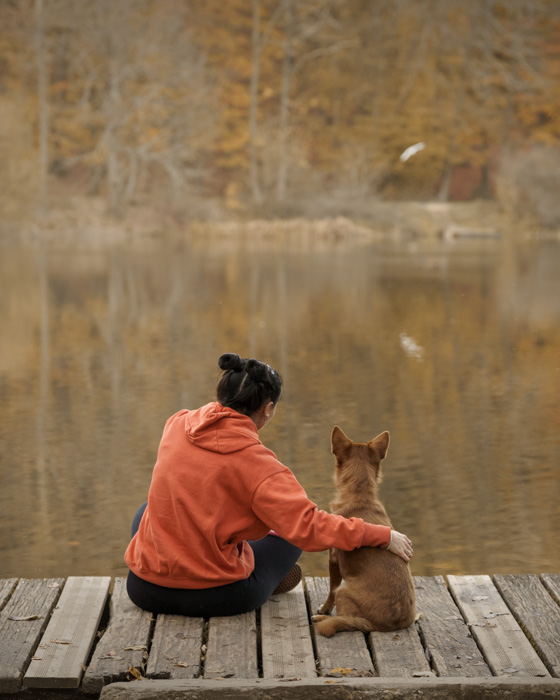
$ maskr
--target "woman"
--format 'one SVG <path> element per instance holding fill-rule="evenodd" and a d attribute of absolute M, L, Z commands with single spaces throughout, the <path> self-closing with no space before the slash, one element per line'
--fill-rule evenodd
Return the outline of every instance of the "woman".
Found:
<path fill-rule="evenodd" d="M 219 357 L 219 366 L 224 372 L 217 387 L 217 400 L 195 410 L 183 410 L 172 416 L 165 425 L 146 503 L 140 508 L 133 521 L 132 538 L 124 557 L 130 569 L 127 584 L 129 596 L 136 605 L 151 612 L 201 617 L 233 615 L 259 608 L 272 593 L 290 590 L 301 580 L 301 568 L 296 563 L 302 551 L 320 551 L 335 547 L 349 551 L 362 546 L 383 546 L 408 561 L 412 555 L 412 545 L 407 537 L 384 526 L 368 524 L 357 518 L 348 519 L 319 510 L 309 499 L 295 477 L 258 438 L 258 433 L 274 416 L 282 388 L 281 376 L 265 363 L 229 353 Z"/>

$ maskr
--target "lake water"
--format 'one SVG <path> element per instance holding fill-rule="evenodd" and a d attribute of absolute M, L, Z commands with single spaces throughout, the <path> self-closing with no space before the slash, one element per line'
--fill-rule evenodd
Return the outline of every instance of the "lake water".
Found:
<path fill-rule="evenodd" d="M 214 242 L 153 241 L 94 250 L 6 244 L 0 248 L 0 576 L 126 575 L 123 556 L 133 513 L 146 496 L 163 424 L 174 411 L 198 406 L 214 398 L 219 354 L 229 351 L 266 360 L 283 375 L 286 390 L 274 420 L 260 436 L 296 474 L 313 501 L 327 509 L 333 493 L 330 433 L 336 423 L 354 440 L 367 441 L 386 428 L 392 434 L 381 494 L 395 528 L 408 534 L 414 542 L 413 574 L 560 572 L 560 243 L 481 241 L 381 244 L 305 240 L 305 244 L 230 239 Z M 327 575 L 326 552 L 302 557 L 306 574 Z"/>

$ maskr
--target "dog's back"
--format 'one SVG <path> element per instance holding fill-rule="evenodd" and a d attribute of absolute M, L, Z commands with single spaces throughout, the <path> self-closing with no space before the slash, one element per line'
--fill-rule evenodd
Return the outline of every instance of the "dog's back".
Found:
<path fill-rule="evenodd" d="M 391 631 L 408 627 L 415 620 L 415 599 L 414 586 L 408 565 L 404 560 L 388 551 L 377 547 L 364 547 L 350 552 L 334 549 L 329 553 L 329 566 L 331 577 L 331 590 L 326 602 L 315 619 L 318 631 L 325 636 L 332 636 L 336 631 L 355 629 L 363 631 Z M 352 443 L 340 429 L 335 427 L 332 438 L 333 452 L 336 458 L 336 475 L 337 495 L 331 506 L 333 512 L 348 517 L 358 517 L 369 523 L 391 526 L 391 522 L 378 496 L 378 485 L 381 479 L 381 462 L 386 454 L 390 436 L 386 431 L 368 443 Z M 335 604 L 337 609 L 336 617 L 326 616 Z"/>

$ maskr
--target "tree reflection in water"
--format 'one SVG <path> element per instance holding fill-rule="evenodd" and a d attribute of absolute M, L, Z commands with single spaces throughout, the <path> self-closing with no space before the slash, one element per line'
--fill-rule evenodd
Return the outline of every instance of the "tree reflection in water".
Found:
<path fill-rule="evenodd" d="M 212 244 L 156 243 L 92 251 L 4 247 L 0 262 L 2 284 L 0 364 L 1 512 L 0 576 L 55 576 L 75 574 L 125 574 L 123 555 L 133 512 L 146 495 L 162 427 L 170 413 L 214 399 L 219 353 L 233 351 L 265 359 L 284 375 L 285 392 L 275 420 L 260 437 L 293 470 L 315 503 L 327 509 L 332 493 L 331 428 L 338 423 L 352 439 L 365 441 L 387 428 L 392 434 L 381 493 L 396 528 L 409 534 L 415 545 L 414 574 L 560 571 L 560 493 L 559 396 L 560 382 L 560 246 L 552 244 L 508 244 L 497 241 L 387 245 L 314 244 L 283 246 L 273 241 L 228 241 Z M 304 554 L 305 573 L 327 575 L 327 555 Z"/>

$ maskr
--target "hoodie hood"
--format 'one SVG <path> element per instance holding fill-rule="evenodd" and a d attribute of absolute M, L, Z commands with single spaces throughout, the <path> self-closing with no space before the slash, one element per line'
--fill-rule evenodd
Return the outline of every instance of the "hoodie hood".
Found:
<path fill-rule="evenodd" d="M 240 451 L 252 445 L 261 444 L 258 435 L 257 427 L 251 418 L 232 409 L 223 406 L 217 402 L 212 402 L 198 409 L 185 413 L 185 430 L 187 439 L 200 448 L 223 454 L 227 454 Z"/>

